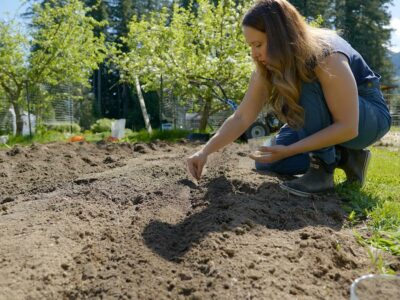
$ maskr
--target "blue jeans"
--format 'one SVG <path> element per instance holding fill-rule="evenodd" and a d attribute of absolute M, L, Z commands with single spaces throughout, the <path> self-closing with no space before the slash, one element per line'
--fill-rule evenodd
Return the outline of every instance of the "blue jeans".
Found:
<path fill-rule="evenodd" d="M 379 87 L 379 80 L 376 79 L 358 86 L 359 112 L 359 125 L 358 136 L 339 145 L 347 148 L 354 149 L 362 149 L 372 144 L 381 138 L 390 130 L 391 118 L 389 111 Z M 332 118 L 323 93 L 322 88 L 319 82 L 315 81 L 310 83 L 303 83 L 300 99 L 300 104 L 303 108 L 305 113 L 304 126 L 299 130 L 294 130 L 286 124 L 280 129 L 276 137 L 276 144 L 281 145 L 290 145 L 327 127 L 332 124 Z M 308 153 L 303 153 L 272 163 L 256 163 L 256 170 L 266 170 L 281 174 L 291 175 L 302 174 L 308 170 L 310 159 Z M 335 163 L 338 159 L 335 151 L 335 147 L 333 146 L 311 152 L 328 164 Z"/>

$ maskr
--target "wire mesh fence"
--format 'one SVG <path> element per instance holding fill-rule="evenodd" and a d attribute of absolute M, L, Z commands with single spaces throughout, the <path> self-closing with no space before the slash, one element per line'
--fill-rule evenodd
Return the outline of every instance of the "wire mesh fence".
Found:
<path fill-rule="evenodd" d="M 184 105 L 181 105 L 175 101 L 175 103 L 168 102 L 164 102 L 161 107 L 162 115 L 162 119 L 164 123 L 167 122 L 173 124 L 175 128 L 189 130 L 196 130 L 200 128 L 201 117 L 201 113 L 195 112 L 191 109 L 192 105 L 188 104 Z M 208 120 L 208 125 L 211 129 L 215 129 L 219 127 L 233 111 L 230 109 L 225 109 L 211 115 Z"/>
<path fill-rule="evenodd" d="M 14 121 L 15 119 L 15 113 L 7 104 L 5 96 L 1 96 L 0 99 L 0 135 L 5 134 L 11 134 L 15 135 L 16 133 L 16 125 Z"/>
<path fill-rule="evenodd" d="M 400 126 L 400 94 L 386 94 L 385 97 L 386 100 L 392 117 L 392 126 Z"/>
<path fill-rule="evenodd" d="M 167 122 L 173 124 L 174 128 L 189 130 L 196 130 L 200 128 L 201 116 L 201 112 L 194 112 L 195 101 L 186 101 L 182 103 L 179 98 L 174 96 L 170 94 L 166 94 L 160 106 L 162 123 Z M 211 129 L 215 129 L 222 125 L 226 118 L 234 112 L 228 105 L 224 105 L 227 107 L 211 115 L 208 120 L 208 124 Z M 197 103 L 198 106 L 201 106 L 201 103 Z"/>
<path fill-rule="evenodd" d="M 18 126 L 22 135 L 34 134 L 38 128 L 49 129 L 57 127 L 59 131 L 72 132 L 78 127 L 81 119 L 85 112 L 83 105 L 84 102 L 90 100 L 90 93 L 85 88 L 67 85 L 59 85 L 55 86 L 47 85 L 39 85 L 35 86 L 27 86 L 18 100 L 15 100 L 20 108 L 19 119 L 11 100 L 4 95 L 0 95 L 0 135 L 5 134 L 16 134 Z"/>
<path fill-rule="evenodd" d="M 47 85 L 40 85 L 33 87 L 27 87 L 23 92 L 19 100 L 21 110 L 22 134 L 34 134 L 38 127 L 48 130 L 56 128 L 67 133 L 72 133 L 84 126 L 86 128 L 90 127 L 91 123 L 96 121 L 93 110 L 95 98 L 89 89 L 70 85 L 59 85 L 55 86 Z M 179 98 L 167 93 L 160 104 L 160 117 L 161 123 L 168 123 L 172 124 L 173 128 L 192 130 L 199 129 L 201 117 L 199 113 L 192 113 L 194 102 L 182 104 Z M 17 117 L 13 107 L 5 95 L 0 93 L 0 135 L 15 135 L 17 131 Z M 400 94 L 386 94 L 385 97 L 391 113 L 393 126 L 400 126 Z M 209 119 L 209 125 L 216 130 L 233 111 L 228 106 L 219 112 L 212 115 Z"/>

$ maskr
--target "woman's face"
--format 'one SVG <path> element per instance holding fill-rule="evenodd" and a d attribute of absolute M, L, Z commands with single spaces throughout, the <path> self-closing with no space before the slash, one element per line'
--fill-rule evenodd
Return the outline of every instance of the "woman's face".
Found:
<path fill-rule="evenodd" d="M 251 55 L 254 60 L 264 65 L 264 67 L 267 63 L 267 41 L 266 34 L 263 32 L 248 26 L 243 26 L 243 31 L 245 39 L 247 43 L 251 48 Z"/>

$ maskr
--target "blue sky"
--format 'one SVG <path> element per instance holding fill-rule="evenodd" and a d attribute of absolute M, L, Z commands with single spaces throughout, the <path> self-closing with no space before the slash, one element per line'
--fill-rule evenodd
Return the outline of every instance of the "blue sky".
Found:
<path fill-rule="evenodd" d="M 394 5 L 391 9 L 392 17 L 391 23 L 391 27 L 396 30 L 392 34 L 392 40 L 391 38 L 392 45 L 391 49 L 396 52 L 400 52 L 400 0 L 393 0 Z M 7 19 L 12 18 L 25 11 L 23 3 L 26 1 L 22 0 L 0 0 L 0 19 Z"/>
<path fill-rule="evenodd" d="M 394 0 L 394 7 L 391 8 L 392 19 L 391 20 L 391 27 L 396 30 L 392 33 L 392 37 L 391 41 L 393 45 L 392 50 L 396 52 L 400 52 L 400 0 Z"/>
<path fill-rule="evenodd" d="M 0 17 L 1 19 L 13 17 L 23 12 L 24 12 L 24 10 L 23 5 L 24 1 L 18 0 L 0 0 Z"/>

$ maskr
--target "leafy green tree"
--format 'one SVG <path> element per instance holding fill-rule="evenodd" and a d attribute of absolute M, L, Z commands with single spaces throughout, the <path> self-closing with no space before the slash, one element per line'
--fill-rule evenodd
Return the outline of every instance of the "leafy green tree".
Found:
<path fill-rule="evenodd" d="M 126 37 L 128 30 L 128 26 L 133 16 L 137 16 L 138 20 L 154 11 L 159 11 L 163 8 L 170 8 L 172 1 L 170 0 L 118 0 L 113 2 L 110 6 L 111 16 L 111 26 L 113 30 L 113 34 L 116 38 L 121 37 Z"/>
<path fill-rule="evenodd" d="M 119 72 L 106 60 L 93 75 L 93 88 L 95 97 L 94 106 L 94 113 L 97 117 L 120 118 L 126 118 L 128 127 L 139 127 L 140 121 L 130 117 L 132 110 L 132 104 L 137 102 L 135 95 L 131 92 L 131 87 L 125 83 L 119 83 Z M 166 6 L 170 7 L 172 1 L 168 0 L 158 1 L 130 0 L 116 0 L 112 1 L 98 0 L 85 0 L 85 4 L 89 7 L 96 8 L 92 10 L 90 15 L 99 21 L 108 20 L 108 26 L 102 29 L 107 42 L 117 42 L 121 43 L 120 37 L 126 37 L 128 30 L 128 25 L 134 15 L 140 19 L 145 14 L 147 10 L 159 10 L 162 6 Z M 127 45 L 123 45 L 121 51 L 128 51 Z M 143 96 L 147 99 L 147 93 Z M 152 111 L 152 116 L 156 115 Z"/>
<path fill-rule="evenodd" d="M 367 62 L 374 70 L 382 75 L 383 81 L 389 83 L 393 81 L 393 69 L 388 54 L 388 46 L 390 39 L 390 34 L 391 30 L 388 28 L 390 23 L 390 16 L 389 7 L 393 0 L 370 0 L 368 1 L 358 0 L 288 0 L 309 20 L 315 20 L 319 14 L 323 20 L 322 26 L 335 29 L 342 33 L 344 38 L 349 41 L 352 45 L 364 58 Z"/>
<path fill-rule="evenodd" d="M 352 45 L 364 58 L 367 62 L 374 70 L 382 75 L 384 82 L 390 83 L 393 79 L 393 68 L 388 55 L 388 49 L 391 31 L 389 28 L 390 22 L 390 14 L 389 7 L 393 0 L 371 0 L 367 1 L 359 0 L 336 0 L 336 13 L 335 24 L 336 28 L 342 30 L 344 38 L 348 40 Z"/>
<path fill-rule="evenodd" d="M 319 16 L 321 16 L 323 20 L 322 26 L 327 27 L 331 25 L 332 19 L 332 15 L 334 15 L 334 6 L 335 0 L 289 0 L 290 3 L 293 4 L 306 19 L 310 21 L 315 20 Z"/>
<path fill-rule="evenodd" d="M 241 19 L 246 8 L 230 0 L 220 1 L 217 7 L 206 0 L 197 0 L 198 9 L 195 15 L 191 8 L 186 9 L 175 3 L 171 17 L 166 8 L 160 12 L 151 14 L 149 18 L 140 20 L 136 18 L 130 23 L 128 36 L 124 41 L 129 47 L 130 52 L 118 54 L 114 61 L 121 73 L 121 79 L 133 85 L 138 75 L 146 91 L 159 90 L 161 76 L 162 74 L 164 87 L 180 97 L 183 103 L 190 104 L 195 112 L 201 112 L 201 119 L 200 130 L 205 130 L 209 116 L 227 107 L 220 99 L 223 96 L 219 87 L 224 91 L 227 97 L 237 100 L 241 99 L 244 95 L 252 67 L 249 51 L 244 41 L 241 26 Z"/>
<path fill-rule="evenodd" d="M 22 130 L 21 112 L 25 104 L 21 97 L 26 81 L 31 87 L 44 82 L 52 85 L 65 83 L 72 84 L 88 85 L 88 80 L 93 70 L 97 68 L 99 63 L 104 60 L 107 50 L 104 44 L 104 36 L 96 37 L 93 32 L 94 27 L 101 25 L 92 18 L 87 16 L 87 11 L 80 0 L 65 0 L 63 5 L 59 5 L 59 1 L 51 0 L 47 4 L 34 6 L 33 26 L 37 29 L 32 32 L 32 38 L 29 42 L 24 36 L 14 30 L 12 24 L 0 23 L 0 83 L 7 97 L 7 101 L 14 107 L 17 118 L 17 133 L 21 134 Z M 34 51 L 29 52 L 32 48 Z"/>
<path fill-rule="evenodd" d="M 96 27 L 94 30 L 96 34 L 96 36 L 100 36 L 100 34 L 102 34 L 107 38 L 108 34 L 107 30 L 107 26 L 102 26 L 100 25 L 105 23 L 103 22 L 108 22 L 109 24 L 109 6 L 106 0 L 84 0 L 84 3 L 86 7 L 90 9 L 87 13 L 88 16 L 92 17 L 97 21 L 98 21 L 100 26 Z"/>
<path fill-rule="evenodd" d="M 28 48 L 28 40 L 19 32 L 15 28 L 15 23 L 10 23 L 0 22 L 0 85 L 4 93 L 5 99 L 4 106 L 13 105 L 16 111 L 18 120 L 17 125 L 19 132 L 22 132 L 22 122 L 20 114 L 20 100 L 27 74 L 27 69 L 25 62 L 26 52 Z"/>

